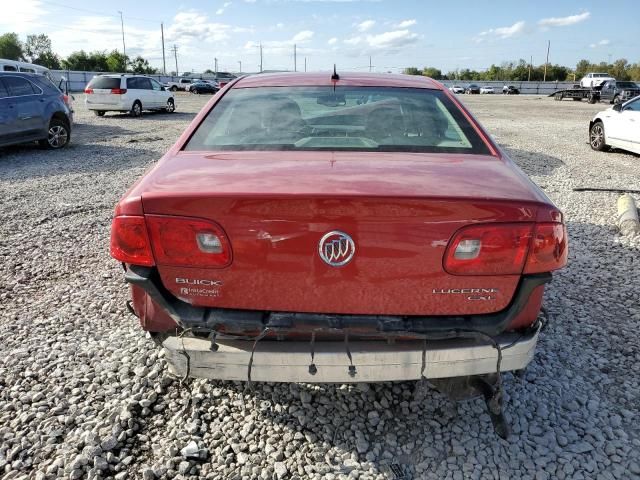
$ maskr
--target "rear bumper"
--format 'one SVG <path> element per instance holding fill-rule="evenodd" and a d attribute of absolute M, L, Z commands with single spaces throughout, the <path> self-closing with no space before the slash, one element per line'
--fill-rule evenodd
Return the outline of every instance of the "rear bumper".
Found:
<path fill-rule="evenodd" d="M 417 380 L 423 377 L 431 379 L 489 374 L 496 372 L 498 351 L 492 344 L 475 339 L 458 339 L 426 341 L 423 373 L 423 341 L 399 341 L 392 343 L 381 341 L 350 341 L 349 346 L 352 362 L 348 359 L 345 342 L 316 342 L 313 349 L 315 357 L 311 360 L 311 344 L 307 342 L 275 341 L 264 341 L 257 343 L 251 364 L 250 379 L 254 381 L 278 382 L 332 383 L 380 382 Z M 249 381 L 249 367 L 253 342 L 247 341 L 218 341 L 218 351 L 210 351 L 210 340 L 198 338 L 170 336 L 162 342 L 172 372 L 181 376 L 240 381 Z M 502 349 L 501 372 L 522 369 L 532 360 L 540 330 L 538 325 L 525 334 L 505 333 L 495 339 Z M 315 369 L 309 367 L 313 363 Z"/>
<path fill-rule="evenodd" d="M 85 105 L 88 110 L 107 111 L 128 111 L 131 107 L 130 105 L 126 105 L 123 103 L 93 103 L 85 102 Z"/>

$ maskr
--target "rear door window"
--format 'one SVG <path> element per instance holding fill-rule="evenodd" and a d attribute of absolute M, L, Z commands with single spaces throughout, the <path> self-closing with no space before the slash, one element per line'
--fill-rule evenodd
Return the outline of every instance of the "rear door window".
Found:
<path fill-rule="evenodd" d="M 32 83 L 25 79 L 20 77 L 14 77 L 10 76 L 8 77 L 4 77 L 4 82 L 8 89 L 11 96 L 21 96 L 32 95 L 40 92 L 36 90 Z"/>
<path fill-rule="evenodd" d="M 120 88 L 120 78 L 108 77 L 95 77 L 89 82 L 88 88 L 99 89 L 116 89 Z"/>
<path fill-rule="evenodd" d="M 8 91 L 3 82 L 1 78 L 0 80 L 0 98 L 4 98 L 9 96 L 9 95 Z"/>
<path fill-rule="evenodd" d="M 9 65 L 4 65 L 3 68 L 4 71 L 17 71 L 16 67 Z"/>

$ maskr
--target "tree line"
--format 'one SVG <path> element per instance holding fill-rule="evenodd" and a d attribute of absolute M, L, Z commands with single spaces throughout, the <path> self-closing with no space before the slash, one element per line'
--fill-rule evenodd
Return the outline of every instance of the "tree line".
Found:
<path fill-rule="evenodd" d="M 151 74 L 158 73 L 157 69 L 150 66 L 148 61 L 141 56 L 133 58 L 124 55 L 116 50 L 86 52 L 82 50 L 74 52 L 65 58 L 61 57 L 53 52 L 51 40 L 44 34 L 27 36 L 26 41 L 22 42 L 16 33 L 7 33 L 0 36 L 0 58 L 21 61 L 25 61 L 53 69 L 105 72 L 130 72 L 144 74 Z"/>
<path fill-rule="evenodd" d="M 466 69 L 450 71 L 445 74 L 439 69 L 432 67 L 425 67 L 421 69 L 414 67 L 405 68 L 403 73 L 411 75 L 423 75 L 439 80 L 487 81 L 491 80 L 510 81 L 542 81 L 545 77 L 545 64 L 534 66 L 522 59 L 517 62 L 505 62 L 500 65 L 492 64 L 488 69 L 481 71 Z M 607 73 L 617 80 L 625 80 L 640 81 L 640 62 L 632 64 L 623 58 L 610 63 L 605 62 L 593 63 L 583 59 L 578 62 L 575 68 L 568 67 L 556 64 L 548 64 L 546 71 L 546 81 L 577 81 L 589 72 Z"/>

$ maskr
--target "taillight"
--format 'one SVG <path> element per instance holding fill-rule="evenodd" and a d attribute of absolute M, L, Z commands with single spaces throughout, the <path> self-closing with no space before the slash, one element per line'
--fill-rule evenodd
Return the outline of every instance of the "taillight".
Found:
<path fill-rule="evenodd" d="M 144 217 L 140 216 L 116 216 L 112 222 L 110 251 L 113 258 L 122 262 L 142 266 L 152 266 L 155 264 Z"/>
<path fill-rule="evenodd" d="M 450 243 L 445 254 L 444 267 L 448 273 L 458 275 L 498 275 L 521 274 L 525 262 L 533 227 L 532 223 L 518 223 L 516 224 L 486 224 L 467 227 L 458 231 Z"/>
<path fill-rule="evenodd" d="M 211 221 L 194 218 L 157 215 L 146 215 L 146 220 L 157 265 L 211 268 L 221 268 L 230 264 L 232 257 L 230 242 L 221 227 Z"/>
<path fill-rule="evenodd" d="M 111 89 L 111 94 L 125 94 L 127 91 L 127 89 L 116 88 L 112 88 L 114 89 Z"/>
<path fill-rule="evenodd" d="M 84 93 L 87 94 L 93 94 L 94 92 L 92 88 L 85 88 Z"/>
<path fill-rule="evenodd" d="M 547 272 L 562 268 L 567 262 L 567 238 L 565 225 L 557 223 L 513 223 L 509 224 L 489 224 L 475 225 L 463 228 L 456 233 L 447 248 L 443 264 L 448 273 L 456 275 L 514 275 Z"/>
<path fill-rule="evenodd" d="M 566 227 L 564 224 L 552 223 L 541 223 L 536 225 L 526 265 L 524 269 L 524 274 L 547 272 L 561 268 L 567 264 L 568 256 L 568 240 Z"/>

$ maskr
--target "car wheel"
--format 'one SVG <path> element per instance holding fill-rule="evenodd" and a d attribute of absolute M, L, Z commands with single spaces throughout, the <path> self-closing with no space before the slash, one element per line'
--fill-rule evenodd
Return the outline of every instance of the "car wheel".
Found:
<path fill-rule="evenodd" d="M 168 113 L 173 113 L 175 110 L 175 104 L 173 99 L 168 99 L 167 102 L 167 106 L 166 104 L 165 111 Z"/>
<path fill-rule="evenodd" d="M 173 86 L 169 89 L 173 92 L 175 92 L 179 89 L 175 86 Z"/>
<path fill-rule="evenodd" d="M 105 111 L 98 111 L 94 110 L 94 115 L 101 117 L 105 115 Z"/>
<path fill-rule="evenodd" d="M 593 104 L 595 104 L 597 102 L 597 98 L 595 94 L 590 93 L 588 97 L 588 103 Z"/>
<path fill-rule="evenodd" d="M 47 138 L 38 142 L 42 147 L 53 150 L 64 148 L 70 142 L 70 132 L 68 123 L 60 119 L 52 119 L 49 125 Z"/>
<path fill-rule="evenodd" d="M 133 104 L 129 114 L 133 117 L 140 117 L 142 114 L 142 106 L 140 102 L 141 101 L 136 100 Z"/>
<path fill-rule="evenodd" d="M 589 136 L 590 145 L 593 150 L 600 151 L 605 151 L 609 149 L 608 145 L 606 145 L 605 140 L 604 126 L 601 121 L 597 121 L 593 123 L 590 129 Z"/>

